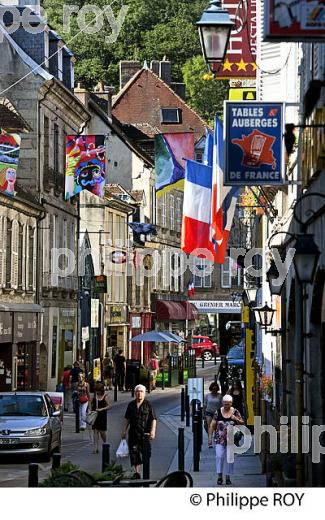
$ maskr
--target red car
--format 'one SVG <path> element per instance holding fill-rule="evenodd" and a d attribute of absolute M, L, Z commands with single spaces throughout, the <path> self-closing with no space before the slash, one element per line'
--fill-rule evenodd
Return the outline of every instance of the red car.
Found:
<path fill-rule="evenodd" d="M 219 347 L 216 342 L 215 344 L 208 336 L 192 335 L 192 347 L 195 351 L 196 358 L 202 358 L 206 361 L 211 360 L 215 354 L 219 357 Z"/>

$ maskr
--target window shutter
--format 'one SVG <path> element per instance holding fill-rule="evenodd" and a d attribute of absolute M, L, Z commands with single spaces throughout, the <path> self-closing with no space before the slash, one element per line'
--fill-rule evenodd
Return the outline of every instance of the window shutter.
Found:
<path fill-rule="evenodd" d="M 22 264 L 21 262 L 22 268 L 22 287 L 23 291 L 28 290 L 27 282 L 26 277 L 27 279 L 26 265 L 26 261 L 27 243 L 26 239 L 27 233 L 27 225 L 23 225 L 23 238 L 22 257 Z"/>
<path fill-rule="evenodd" d="M 231 258 L 226 256 L 224 264 L 222 264 L 221 269 L 221 287 L 224 288 L 231 288 Z"/>
<path fill-rule="evenodd" d="M 37 238 L 36 227 L 32 228 L 33 236 L 33 257 L 32 276 L 32 285 L 33 291 L 36 291 L 36 275 L 37 255 Z"/>
<path fill-rule="evenodd" d="M 4 287 L 3 286 L 4 274 L 4 229 L 3 231 L 4 223 L 4 217 L 0 217 L 0 288 Z"/>
<path fill-rule="evenodd" d="M 29 279 L 30 275 L 29 270 L 29 234 L 30 230 L 29 226 L 26 226 L 25 237 L 25 283 L 26 291 L 30 290 L 29 289 L 29 285 L 30 281 Z"/>
<path fill-rule="evenodd" d="M 174 195 L 170 194 L 169 200 L 170 208 L 169 206 L 170 218 L 170 229 L 173 230 L 174 230 L 175 226 L 175 199 Z"/>
<path fill-rule="evenodd" d="M 12 233 L 11 256 L 11 289 L 18 289 L 18 280 L 19 260 L 18 256 L 19 244 L 19 225 L 17 221 L 13 221 L 12 226 Z"/>

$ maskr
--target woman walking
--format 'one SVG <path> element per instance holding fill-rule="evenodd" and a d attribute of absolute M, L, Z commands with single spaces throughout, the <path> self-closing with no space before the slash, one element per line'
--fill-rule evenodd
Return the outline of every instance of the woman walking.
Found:
<path fill-rule="evenodd" d="M 233 473 L 234 462 L 230 462 L 232 453 L 230 453 L 228 442 L 228 430 L 235 425 L 242 425 L 244 422 L 239 412 L 232 406 L 233 400 L 230 395 L 225 395 L 223 398 L 223 405 L 216 413 L 210 424 L 208 439 L 208 446 L 212 448 L 212 437 L 214 436 L 216 451 L 216 460 L 217 484 L 220 485 L 223 483 L 223 473 L 226 477 L 226 485 L 231 485 L 230 477 Z"/>
<path fill-rule="evenodd" d="M 83 373 L 78 373 L 78 382 L 77 387 L 79 407 L 79 425 L 80 431 L 84 431 L 86 428 L 86 415 L 90 399 L 89 384 L 85 381 L 85 377 Z"/>
<path fill-rule="evenodd" d="M 94 448 L 94 453 L 99 453 L 99 438 L 101 438 L 103 444 L 106 442 L 107 422 L 107 411 L 113 407 L 109 400 L 105 392 L 104 384 L 98 382 L 95 386 L 95 393 L 92 402 L 92 410 L 97 412 L 97 416 L 95 421 L 92 427 L 93 432 Z"/>
<path fill-rule="evenodd" d="M 220 364 L 218 372 L 218 377 L 220 382 L 222 395 L 226 395 L 228 388 L 228 365 L 226 359 L 223 357 Z"/>
<path fill-rule="evenodd" d="M 208 432 L 211 422 L 216 412 L 222 404 L 222 396 L 220 392 L 219 393 L 220 388 L 218 383 L 215 381 L 210 384 L 209 389 L 209 393 L 206 397 L 204 410 L 205 412 L 205 417 L 206 431 Z"/>
<path fill-rule="evenodd" d="M 229 395 L 231 395 L 233 399 L 233 407 L 238 410 L 243 419 L 245 419 L 245 412 L 244 395 L 242 385 L 240 380 L 236 379 L 235 379 L 230 390 Z"/>
<path fill-rule="evenodd" d="M 114 365 L 113 360 L 109 353 L 107 351 L 106 353 L 103 362 L 103 376 L 105 383 L 106 389 L 112 390 L 113 385 L 114 369 Z"/>

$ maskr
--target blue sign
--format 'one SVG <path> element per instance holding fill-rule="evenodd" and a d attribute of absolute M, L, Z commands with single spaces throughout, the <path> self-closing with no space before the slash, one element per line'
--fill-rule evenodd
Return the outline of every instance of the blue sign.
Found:
<path fill-rule="evenodd" d="M 254 186 L 283 184 L 284 158 L 283 145 L 284 123 L 284 104 L 280 103 L 249 101 L 251 102 L 225 102 L 225 162 L 224 185 Z"/>

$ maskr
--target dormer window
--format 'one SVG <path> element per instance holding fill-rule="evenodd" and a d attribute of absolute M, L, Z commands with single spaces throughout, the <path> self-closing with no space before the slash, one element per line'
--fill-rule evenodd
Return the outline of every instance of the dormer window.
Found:
<path fill-rule="evenodd" d="M 180 124 L 181 122 L 181 110 L 178 108 L 162 108 L 161 111 L 161 123 L 166 124 Z"/>
<path fill-rule="evenodd" d="M 63 79 L 63 48 L 59 45 L 57 54 L 58 56 L 58 78 L 61 82 Z"/>

